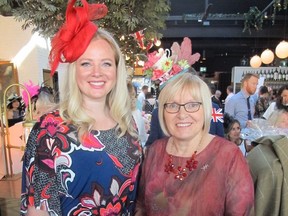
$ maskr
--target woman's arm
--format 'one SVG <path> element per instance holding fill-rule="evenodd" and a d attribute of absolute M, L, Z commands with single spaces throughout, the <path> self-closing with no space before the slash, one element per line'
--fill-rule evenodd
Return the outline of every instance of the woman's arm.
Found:
<path fill-rule="evenodd" d="M 227 191 L 225 207 L 225 215 L 243 215 L 247 216 L 251 214 L 254 206 L 254 187 L 252 178 L 249 169 L 248 165 L 240 150 L 236 150 L 234 156 L 230 160 L 230 162 L 226 162 L 230 164 L 226 185 L 226 191 Z"/>
<path fill-rule="evenodd" d="M 28 207 L 27 211 L 26 216 L 49 216 L 48 212 L 46 211 L 40 210 L 36 210 L 34 206 L 29 206 L 31 207 Z"/>

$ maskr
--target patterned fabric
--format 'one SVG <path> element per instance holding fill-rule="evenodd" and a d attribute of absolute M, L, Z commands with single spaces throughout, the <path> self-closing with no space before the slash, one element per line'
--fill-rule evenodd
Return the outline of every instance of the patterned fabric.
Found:
<path fill-rule="evenodd" d="M 139 197 L 137 200 L 136 215 L 163 216 L 189 216 L 191 215 L 208 216 L 230 215 L 237 216 L 250 215 L 254 200 L 254 193 L 252 180 L 247 163 L 239 149 L 235 144 L 224 139 L 216 136 L 203 151 L 196 155 L 196 160 L 198 160 L 198 165 L 197 169 L 187 173 L 187 177 L 182 181 L 175 179 L 173 174 L 165 172 L 164 168 L 169 156 L 166 151 L 166 147 L 168 138 L 164 138 L 156 141 L 152 145 L 147 148 L 142 171 L 139 189 Z M 188 158 L 173 156 L 176 166 L 185 164 Z"/>
<path fill-rule="evenodd" d="M 150 104 L 150 102 L 146 99 L 145 98 L 144 105 L 144 110 L 146 114 L 151 114 L 154 108 L 154 105 Z"/>
<path fill-rule="evenodd" d="M 77 135 L 77 129 L 73 125 L 64 123 L 58 111 L 43 116 L 38 123 L 36 123 L 29 137 L 25 154 L 22 180 L 21 213 L 25 214 L 28 206 L 34 206 L 38 209 L 47 210 L 49 214 L 54 216 L 67 215 L 71 216 L 82 215 L 129 215 L 133 213 L 135 196 L 136 192 L 138 171 L 140 163 L 141 154 L 139 143 L 135 141 L 128 135 L 118 138 L 114 128 L 103 131 L 91 131 L 81 144 Z"/>
<path fill-rule="evenodd" d="M 253 179 L 255 187 L 255 216 L 270 216 L 275 215 L 288 216 L 288 187 L 287 183 L 288 175 L 288 137 L 281 135 L 277 135 L 273 136 L 265 136 L 258 139 L 253 142 L 259 144 L 252 149 L 249 153 L 247 157 L 248 162 Z"/>
<path fill-rule="evenodd" d="M 269 101 L 268 99 L 263 97 L 259 97 L 257 101 L 256 100 L 255 111 L 254 118 L 262 118 L 263 116 L 263 115 L 268 108 L 269 106 Z"/>

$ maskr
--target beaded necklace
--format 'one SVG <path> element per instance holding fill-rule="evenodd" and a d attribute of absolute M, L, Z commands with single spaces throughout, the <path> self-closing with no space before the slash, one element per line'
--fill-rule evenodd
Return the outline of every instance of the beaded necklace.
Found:
<path fill-rule="evenodd" d="M 187 172 L 190 171 L 190 172 L 196 169 L 197 169 L 198 163 L 198 161 L 194 158 L 196 158 L 197 150 L 201 144 L 202 142 L 202 138 L 199 144 L 196 148 L 196 149 L 193 153 L 190 159 L 187 160 L 186 163 L 185 167 L 182 168 L 182 166 L 176 166 L 173 162 L 173 156 L 170 154 L 168 154 L 168 160 L 166 164 L 165 163 L 165 167 L 164 171 L 168 173 L 168 174 L 172 173 L 175 175 L 174 178 L 179 180 L 182 181 L 188 175 Z M 174 141 L 173 139 L 172 143 L 172 147 L 174 145 L 175 147 Z"/>

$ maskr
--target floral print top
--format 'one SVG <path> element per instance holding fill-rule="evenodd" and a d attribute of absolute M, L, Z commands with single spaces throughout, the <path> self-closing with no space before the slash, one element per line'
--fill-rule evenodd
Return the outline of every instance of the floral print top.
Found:
<path fill-rule="evenodd" d="M 28 140 L 24 157 L 22 179 L 21 210 L 23 216 L 27 211 L 28 206 L 33 206 L 37 209 L 48 211 L 49 215 L 58 216 L 63 215 L 72 216 L 80 215 L 84 216 L 93 215 L 133 215 L 137 185 L 138 172 L 140 164 L 141 152 L 139 143 L 127 134 L 119 139 L 114 128 L 102 131 L 93 131 L 80 143 L 77 134 L 77 128 L 71 124 L 64 123 L 58 111 L 44 115 L 34 126 L 31 132 Z"/>

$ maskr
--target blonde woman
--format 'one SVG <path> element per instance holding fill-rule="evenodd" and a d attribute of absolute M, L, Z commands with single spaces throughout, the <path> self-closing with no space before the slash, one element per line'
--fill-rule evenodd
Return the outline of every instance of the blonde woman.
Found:
<path fill-rule="evenodd" d="M 74 6 L 75 0 L 69 1 L 66 14 L 67 18 L 66 22 L 52 41 L 51 62 L 52 72 L 56 69 L 59 62 L 64 60 L 69 63 L 68 70 L 64 79 L 64 87 L 60 92 L 60 98 L 59 109 L 44 115 L 35 125 L 28 140 L 24 161 L 21 206 L 22 215 L 52 216 L 69 215 L 133 215 L 137 185 L 136 183 L 141 155 L 141 148 L 137 139 L 137 134 L 133 122 L 130 106 L 131 102 L 126 85 L 126 71 L 124 61 L 118 45 L 109 33 L 99 29 L 89 19 L 92 11 L 99 13 L 96 17 L 102 17 L 107 9 L 104 4 L 97 4 L 89 5 L 85 0 L 81 1 L 84 6 Z"/>

